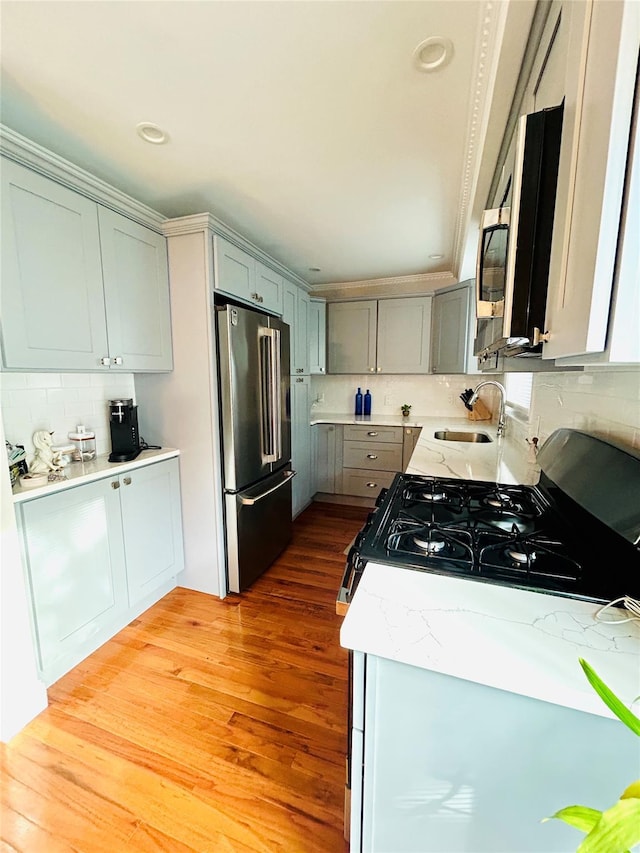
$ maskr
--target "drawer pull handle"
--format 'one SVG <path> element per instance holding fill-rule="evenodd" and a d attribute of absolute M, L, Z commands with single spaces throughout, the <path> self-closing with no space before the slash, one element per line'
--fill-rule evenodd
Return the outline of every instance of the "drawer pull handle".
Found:
<path fill-rule="evenodd" d="M 366 433 L 368 434 L 366 435 L 371 436 L 373 437 L 378 435 L 378 432 L 374 431 L 370 431 Z"/>
<path fill-rule="evenodd" d="M 371 482 L 369 482 L 365 485 L 369 488 L 375 488 L 377 487 L 377 483 Z"/>
<path fill-rule="evenodd" d="M 374 460 L 378 458 L 379 457 L 375 454 L 367 454 L 367 458 L 370 459 Z"/>

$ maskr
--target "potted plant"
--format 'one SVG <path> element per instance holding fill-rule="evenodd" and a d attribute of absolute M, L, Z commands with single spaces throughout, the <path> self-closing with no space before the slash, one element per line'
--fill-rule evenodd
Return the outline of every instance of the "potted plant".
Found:
<path fill-rule="evenodd" d="M 407 404 L 404 404 L 401 406 L 402 416 L 406 418 L 410 415 L 411 405 Z"/>

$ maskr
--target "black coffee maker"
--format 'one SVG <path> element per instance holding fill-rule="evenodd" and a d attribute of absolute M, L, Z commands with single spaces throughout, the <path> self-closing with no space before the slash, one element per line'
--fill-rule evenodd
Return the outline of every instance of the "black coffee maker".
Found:
<path fill-rule="evenodd" d="M 109 401 L 110 411 L 110 427 L 112 451 L 107 459 L 111 462 L 122 462 L 129 461 L 137 457 L 143 449 L 140 442 L 138 423 L 137 408 L 133 403 L 133 399 L 116 399 Z"/>

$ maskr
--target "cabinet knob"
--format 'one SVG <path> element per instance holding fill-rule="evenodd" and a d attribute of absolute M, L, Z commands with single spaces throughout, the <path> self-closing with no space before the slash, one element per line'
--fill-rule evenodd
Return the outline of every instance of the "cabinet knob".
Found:
<path fill-rule="evenodd" d="M 303 373 L 303 368 L 296 368 L 296 373 Z"/>
<path fill-rule="evenodd" d="M 123 480 L 125 486 L 128 485 L 130 485 L 132 481 L 131 477 L 124 477 Z"/>
<path fill-rule="evenodd" d="M 325 368 L 324 367 L 320 367 L 319 369 L 321 373 L 324 373 L 325 372 Z"/>
<path fill-rule="evenodd" d="M 305 380 L 301 377 L 297 377 L 296 380 L 297 383 L 303 383 L 304 381 Z"/>
<path fill-rule="evenodd" d="M 371 431 L 367 432 L 368 437 L 369 436 L 374 437 L 378 435 L 378 432 L 376 431 Z"/>
<path fill-rule="evenodd" d="M 103 366 L 110 366 L 112 360 L 108 357 L 103 357 L 99 359 L 99 364 Z"/>
<path fill-rule="evenodd" d="M 375 372 L 375 368 L 373 367 L 369 367 L 369 372 Z"/>
<path fill-rule="evenodd" d="M 120 488 L 120 484 L 119 481 L 112 481 L 111 484 L 112 489 L 118 489 Z"/>
<path fill-rule="evenodd" d="M 369 482 L 365 485 L 369 488 L 376 488 L 378 484 L 373 482 Z"/>
<path fill-rule="evenodd" d="M 112 359 L 112 364 L 117 365 L 122 365 L 123 363 L 123 358 L 118 356 Z"/>
<path fill-rule="evenodd" d="M 375 454 L 367 454 L 367 458 L 373 460 L 377 459 L 379 457 Z"/>
<path fill-rule="evenodd" d="M 382 370 L 382 368 L 381 367 L 377 367 L 376 370 L 376 372 L 380 373 Z"/>

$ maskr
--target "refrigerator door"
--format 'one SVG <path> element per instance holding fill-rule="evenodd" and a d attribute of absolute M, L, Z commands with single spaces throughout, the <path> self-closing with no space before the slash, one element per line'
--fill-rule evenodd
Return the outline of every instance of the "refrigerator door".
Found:
<path fill-rule="evenodd" d="M 290 456 L 290 431 L 287 410 L 288 364 L 288 326 L 275 319 L 251 310 L 229 304 L 216 309 L 219 345 L 219 367 L 225 491 L 235 492 L 258 481 L 288 463 Z"/>
<path fill-rule="evenodd" d="M 265 571 L 290 541 L 292 528 L 291 514 L 292 502 L 291 481 L 295 472 L 288 470 L 281 470 L 251 487 L 234 494 L 228 492 L 225 496 L 226 524 L 228 566 L 228 591 L 238 593 L 244 590 Z"/>

